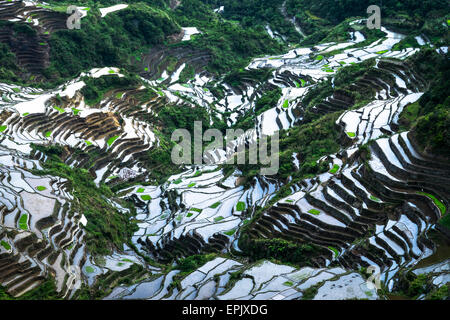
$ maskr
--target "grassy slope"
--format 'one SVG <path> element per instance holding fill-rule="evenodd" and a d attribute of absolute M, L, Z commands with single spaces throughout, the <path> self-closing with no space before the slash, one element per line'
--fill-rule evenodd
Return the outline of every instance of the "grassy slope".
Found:
<path fill-rule="evenodd" d="M 83 18 L 80 30 L 62 30 L 52 33 L 48 43 L 50 47 L 50 66 L 38 75 L 44 76 L 45 81 L 35 83 L 26 72 L 21 79 L 17 76 L 20 69 L 8 45 L 0 45 L 0 80 L 44 87 L 51 87 L 94 67 L 112 66 L 124 68 L 131 72 L 137 72 L 135 60 L 153 46 L 185 46 L 210 53 L 212 58 L 208 68 L 211 72 L 222 73 L 245 66 L 254 55 L 281 53 L 282 45 L 271 39 L 264 29 L 237 24 L 223 20 L 212 12 L 211 8 L 199 0 L 184 0 L 177 9 L 172 10 L 162 1 L 133 1 L 128 8 L 111 13 L 101 19 L 98 8 L 109 6 L 112 1 L 104 1 L 100 3 L 88 1 L 71 1 L 71 5 L 89 6 L 88 16 Z M 169 45 L 168 36 L 181 32 L 180 26 L 198 27 L 203 34 L 194 36 L 191 41 Z M 51 6 L 62 7 L 60 2 L 50 2 Z M 13 23 L 19 25 L 31 29 L 27 25 Z"/>

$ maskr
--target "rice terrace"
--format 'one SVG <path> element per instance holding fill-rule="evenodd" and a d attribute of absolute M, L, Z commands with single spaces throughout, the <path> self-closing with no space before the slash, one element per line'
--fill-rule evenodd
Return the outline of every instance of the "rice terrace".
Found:
<path fill-rule="evenodd" d="M 450 67 L 448 52 L 450 11 L 447 0 L 406 1 L 300 0 L 46 0 L 0 0 L 0 300 L 260 300 L 450 300 Z M 188 302 L 186 312 L 219 316 L 220 311 Z M 235 315 L 253 311 L 263 318 L 268 311 L 257 305 L 228 310 Z M 174 161 L 174 156 L 190 161 Z"/>

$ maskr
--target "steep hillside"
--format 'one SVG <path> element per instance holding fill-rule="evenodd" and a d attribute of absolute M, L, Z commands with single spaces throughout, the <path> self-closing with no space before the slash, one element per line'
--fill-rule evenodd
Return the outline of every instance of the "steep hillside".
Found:
<path fill-rule="evenodd" d="M 2 1 L 0 9 L 0 299 L 375 299 L 448 299 L 450 230 L 450 173 L 448 25 L 449 13 L 444 1 L 385 1 L 381 30 L 368 30 L 365 20 L 366 1 L 287 1 L 146 0 L 122 2 L 74 1 L 83 15 L 80 29 L 67 29 L 67 4 L 57 1 L 42 2 Z M 200 154 L 203 164 L 177 164 L 172 161 L 175 129 L 196 132 L 195 121 L 202 121 L 202 130 L 216 129 L 225 135 L 227 129 L 242 129 L 233 137 L 215 138 L 215 148 L 188 146 Z M 269 135 L 272 143 L 279 134 L 279 165 L 274 175 L 260 173 L 268 164 L 229 164 L 236 157 L 250 158 L 250 149 Z M 371 287 L 367 281 L 374 269 L 380 277 L 380 288 Z"/>

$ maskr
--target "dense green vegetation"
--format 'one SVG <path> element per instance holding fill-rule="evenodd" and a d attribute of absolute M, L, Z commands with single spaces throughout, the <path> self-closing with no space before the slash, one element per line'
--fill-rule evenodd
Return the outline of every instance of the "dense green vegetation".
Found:
<path fill-rule="evenodd" d="M 401 15 L 414 17 L 415 19 L 422 18 L 422 22 L 434 12 L 438 10 L 446 11 L 448 4 L 445 0 L 432 0 L 420 1 L 408 0 L 404 1 L 392 0 L 384 0 L 382 3 L 365 0 L 361 1 L 357 0 L 345 0 L 330 2 L 326 0 L 311 1 L 303 0 L 288 0 L 287 5 L 290 13 L 296 13 L 300 21 L 307 21 L 307 26 L 314 25 L 314 22 L 326 25 L 326 23 L 333 24 L 337 24 L 349 17 L 367 17 L 366 9 L 373 4 L 381 6 L 383 17 L 391 18 L 395 18 Z"/>
<path fill-rule="evenodd" d="M 262 259 L 274 259 L 286 263 L 291 263 L 302 266 L 311 266 L 310 258 L 323 254 L 323 249 L 311 244 L 301 244 L 282 239 L 275 238 L 273 239 L 252 239 L 245 233 L 239 238 L 239 246 L 246 256 L 248 256 L 253 262 Z"/>
<path fill-rule="evenodd" d="M 86 77 L 88 76 L 82 78 L 86 85 L 81 89 L 81 93 L 83 94 L 85 98 L 86 104 L 90 105 L 94 105 L 102 100 L 104 94 L 111 90 L 120 88 L 124 90 L 131 88 L 137 87 L 139 83 L 137 79 L 130 76 L 120 77 L 117 75 L 112 74 L 110 75 L 106 75 L 98 78 Z"/>
<path fill-rule="evenodd" d="M 178 259 L 176 268 L 180 270 L 181 270 L 182 273 L 187 274 L 194 271 L 209 261 L 213 260 L 216 256 L 215 254 L 208 254 L 206 255 L 193 255 L 179 260 Z"/>
<path fill-rule="evenodd" d="M 287 0 L 286 5 L 288 14 L 295 17 L 304 33 L 308 36 L 301 44 L 310 44 L 335 40 L 341 40 L 348 35 L 343 32 L 350 29 L 345 20 L 351 17 L 368 17 L 366 11 L 369 6 L 374 4 L 380 6 L 383 25 L 406 34 L 414 35 L 425 34 L 436 44 L 448 43 L 448 33 L 446 27 L 442 25 L 446 17 L 448 5 L 445 0 L 430 0 L 422 2 L 411 0 L 405 1 L 391 0 L 379 2 L 349 0 L 335 1 L 331 2 L 326 0 L 315 1 L 297 0 Z M 372 42 L 374 38 L 380 36 L 380 31 L 354 26 L 352 28 L 362 32 L 368 39 L 359 45 L 366 45 L 368 41 Z M 414 46 L 414 37 L 408 37 L 397 46 L 401 48 Z"/>
<path fill-rule="evenodd" d="M 221 14 L 223 18 L 238 22 L 245 27 L 261 27 L 269 25 L 273 31 L 282 36 L 288 41 L 298 43 L 303 37 L 294 27 L 293 23 L 286 19 L 295 17 L 296 22 L 307 36 L 301 43 L 306 44 L 311 44 L 323 41 L 341 41 L 347 39 L 350 28 L 346 19 L 353 17 L 368 17 L 366 10 L 369 6 L 375 4 L 381 6 L 383 24 L 403 32 L 416 34 L 425 33 L 432 41 L 437 40 L 441 37 L 447 37 L 445 28 L 442 24 L 447 13 L 447 4 L 445 0 L 430 0 L 423 2 L 390 0 L 377 3 L 366 1 L 347 0 L 330 2 L 326 0 L 315 1 L 297 0 L 265 0 L 261 1 L 253 0 L 206 0 L 215 8 L 222 4 L 227 9 Z M 380 36 L 379 30 L 371 30 L 364 28 L 359 30 L 370 40 L 374 39 L 373 35 Z M 414 46 L 411 36 L 400 44 L 400 48 Z M 281 7 L 285 1 L 284 15 Z"/>
<path fill-rule="evenodd" d="M 426 151 L 432 154 L 448 157 L 450 157 L 450 111 L 448 108 L 450 101 L 447 96 L 444 103 L 436 105 L 435 110 L 425 115 L 418 120 L 414 130 L 417 140 Z M 448 88 L 448 81 L 447 83 L 447 90 Z M 425 100 L 421 100 L 422 103 Z"/>
<path fill-rule="evenodd" d="M 42 38 L 36 37 L 36 30 L 28 25 L 9 22 L 0 22 L 4 24 L 13 25 L 17 32 L 32 34 L 26 39 L 31 43 L 38 42 L 50 46 L 49 67 L 41 71 L 35 71 L 32 77 L 18 65 L 14 54 L 8 45 L 0 44 L 0 80 L 28 84 L 33 84 L 35 75 L 40 75 L 36 78 L 38 86 L 49 87 L 80 74 L 80 72 L 96 67 L 113 66 L 123 68 L 131 72 L 140 72 L 142 56 L 148 53 L 149 49 L 156 46 L 177 47 L 188 47 L 200 52 L 205 52 L 211 57 L 208 69 L 213 72 L 220 73 L 241 68 L 249 62 L 252 56 L 280 53 L 283 47 L 280 43 L 270 38 L 263 26 L 252 24 L 237 24 L 223 19 L 213 13 L 211 8 L 205 1 L 195 0 L 185 0 L 174 10 L 169 9 L 166 1 L 154 1 L 150 0 L 132 1 L 128 8 L 109 14 L 102 18 L 98 9 L 116 2 L 104 0 L 100 3 L 91 1 L 72 1 L 70 5 L 85 5 L 89 7 L 88 15 L 81 20 L 81 30 L 61 30 L 51 33 L 48 41 Z M 180 26 L 198 27 L 203 34 L 193 36 L 191 41 L 174 43 L 168 38 L 181 32 Z M 179 79 L 185 81 L 194 75 L 192 66 L 188 66 Z M 59 2 L 51 1 L 49 8 L 59 11 L 64 11 L 64 5 Z"/>
<path fill-rule="evenodd" d="M 285 37 L 288 41 L 297 42 L 301 39 L 301 35 L 294 29 L 293 24 L 286 20 L 282 13 L 281 8 L 284 0 L 248 0 L 244 1 L 234 0 L 210 0 L 205 2 L 214 4 L 214 7 L 224 6 L 226 10 L 221 14 L 225 19 L 237 21 L 245 27 L 265 26 L 269 25 L 273 31 Z"/>
<path fill-rule="evenodd" d="M 82 0 L 69 3 L 89 7 L 88 15 L 82 19 L 81 30 L 61 30 L 50 34 L 49 41 L 36 36 L 36 30 L 25 24 L 6 22 L 0 23 L 14 26 L 14 31 L 27 35 L 27 41 L 43 43 L 50 46 L 49 67 L 31 76 L 23 66 L 19 66 L 10 47 L 0 43 L 0 80 L 28 84 L 39 81 L 38 86 L 50 87 L 94 67 L 115 66 L 126 69 L 131 72 L 139 72 L 143 55 L 147 54 L 150 48 L 157 46 L 174 47 L 186 47 L 201 52 L 206 52 L 211 58 L 207 70 L 216 73 L 224 73 L 244 67 L 252 57 L 264 54 L 278 54 L 287 47 L 281 42 L 270 38 L 265 28 L 268 25 L 288 42 L 299 43 L 303 38 L 288 18 L 296 17 L 297 22 L 308 37 L 303 40 L 303 44 L 311 44 L 323 41 L 340 41 L 348 38 L 348 31 L 360 28 L 355 26 L 349 26 L 346 19 L 358 16 L 367 17 L 366 9 L 370 2 L 349 0 L 331 3 L 324 1 L 286 0 L 285 10 L 280 10 L 284 1 L 260 0 L 184 0 L 174 11 L 168 7 L 169 1 L 159 0 L 149 0 L 131 1 L 128 8 L 101 17 L 98 8 L 117 3 L 114 1 L 104 0 L 100 2 L 89 0 Z M 385 24 L 399 28 L 406 26 L 405 32 L 411 35 L 398 44 L 399 49 L 417 45 L 413 36 L 424 32 L 434 44 L 446 44 L 449 36 L 446 27 L 441 24 L 446 21 L 446 0 L 429 0 L 419 4 L 412 0 L 404 2 L 391 0 L 383 3 L 382 10 Z M 202 33 L 192 37 L 191 41 L 174 43 L 168 38 L 179 33 L 181 26 L 194 26 L 199 28 Z M 380 31 L 363 28 L 359 30 L 371 41 L 380 36 Z M 188 66 L 182 74 L 180 80 L 184 82 L 193 76 L 193 66 Z M 50 1 L 49 7 L 61 12 L 66 7 L 60 1 Z M 216 14 L 211 10 L 223 5 L 226 9 L 222 14 Z"/>
<path fill-rule="evenodd" d="M 450 214 L 447 213 L 446 215 L 442 217 L 439 221 L 439 223 L 446 227 L 448 229 L 450 229 Z"/>
<path fill-rule="evenodd" d="M 180 31 L 179 26 L 162 10 L 143 3 L 131 5 L 127 8 L 101 18 L 98 11 L 90 10 L 88 16 L 82 19 L 82 25 L 80 30 L 62 30 L 52 34 L 49 43 L 51 48 L 50 67 L 45 71 L 45 75 L 50 79 L 73 77 L 81 71 L 95 67 L 112 66 L 131 68 L 133 62 L 131 58 L 136 52 L 157 44 L 163 44 L 167 36 Z"/>
<path fill-rule="evenodd" d="M 420 106 L 419 101 L 410 104 L 406 106 L 405 107 L 402 112 L 399 118 L 400 130 L 405 131 L 409 130 L 412 126 L 413 123 L 415 122 L 419 115 L 420 110 Z"/>
<path fill-rule="evenodd" d="M 291 176 L 295 179 L 328 171 L 329 169 L 328 162 L 317 163 L 317 160 L 324 155 L 339 151 L 338 133 L 338 129 L 334 123 L 340 114 L 334 113 L 325 116 L 308 124 L 302 126 L 294 127 L 287 131 L 283 131 L 280 136 L 280 164 L 279 175 L 284 178 Z M 297 157 L 299 158 L 300 166 L 299 170 L 295 172 L 292 156 L 293 152 L 297 152 Z"/>
<path fill-rule="evenodd" d="M 411 59 L 415 66 L 422 75 L 431 82 L 428 90 L 422 96 L 417 103 L 409 105 L 401 115 L 400 122 L 405 130 L 412 129 L 414 136 L 421 147 L 428 153 L 448 158 L 450 157 L 450 113 L 449 109 L 450 101 L 448 94 L 450 91 L 450 84 L 447 78 L 450 71 L 450 63 L 447 58 L 441 56 L 431 49 L 423 49 Z"/>
<path fill-rule="evenodd" d="M 399 279 L 395 287 L 394 286 L 393 294 L 397 294 L 413 299 L 417 299 L 421 294 L 425 295 L 425 300 L 443 300 L 450 296 L 450 291 L 447 285 L 443 285 L 439 287 L 432 284 L 432 278 L 430 274 L 422 274 L 416 275 L 412 272 L 405 272 L 398 275 Z"/>
<path fill-rule="evenodd" d="M 24 294 L 17 298 L 12 296 L 6 292 L 4 287 L 0 286 L 0 300 L 57 300 L 62 299 L 56 291 L 56 284 L 54 279 L 49 279 L 37 287 Z"/>
<path fill-rule="evenodd" d="M 146 158 L 145 165 L 149 172 L 149 177 L 157 182 L 162 183 L 170 176 L 177 173 L 180 169 L 178 166 L 174 165 L 171 159 L 171 151 L 173 146 L 173 142 L 164 138 L 161 134 L 160 137 L 160 144 L 159 148 L 153 148 L 147 153 L 148 155 Z M 173 183 L 177 184 L 181 183 L 181 180 L 178 180 Z"/>
<path fill-rule="evenodd" d="M 19 76 L 20 68 L 17 64 L 15 54 L 10 50 L 9 46 L 3 43 L 0 43 L 0 78 L 2 81 L 20 83 L 21 81 Z M 0 26 L 1 28 L 1 23 Z"/>
<path fill-rule="evenodd" d="M 12 82 L 20 84 L 28 82 L 28 78 L 30 78 L 30 73 L 24 68 L 19 65 L 15 53 L 17 48 L 11 48 L 11 42 L 7 41 L 0 43 L 0 80 L 7 82 Z M 29 24 L 21 23 L 16 23 L 9 21 L 0 21 L 0 29 L 9 31 L 12 37 L 19 42 L 25 42 L 29 41 L 34 42 L 39 41 L 36 32 Z"/>
<path fill-rule="evenodd" d="M 196 36 L 191 41 L 176 44 L 182 46 L 186 46 L 200 50 L 205 50 L 211 54 L 211 61 L 208 67 L 209 71 L 222 73 L 227 71 L 234 70 L 244 67 L 250 60 L 250 57 L 265 54 L 273 54 L 280 53 L 283 46 L 276 41 L 270 38 L 265 29 L 261 26 L 247 26 L 220 19 L 218 16 L 212 13 L 212 9 L 204 1 L 196 0 L 184 0 L 181 4 L 174 12 L 174 18 L 181 26 L 195 26 L 204 33 Z"/>
<path fill-rule="evenodd" d="M 241 69 L 230 71 L 224 78 L 224 82 L 225 82 L 233 87 L 239 87 L 244 84 L 248 82 L 250 78 L 253 82 L 257 82 L 262 83 L 266 81 L 271 78 L 273 70 L 272 68 L 266 68 L 246 70 L 241 68 Z"/>
<path fill-rule="evenodd" d="M 186 129 L 192 134 L 194 133 L 194 121 L 201 121 L 202 123 L 203 130 L 207 130 L 211 127 L 210 120 L 210 115 L 206 109 L 198 106 L 197 107 L 193 107 L 187 104 L 179 105 L 170 105 L 168 104 L 163 107 L 159 113 L 158 116 L 160 123 L 163 128 L 162 132 L 170 139 L 170 136 L 174 130 L 181 128 Z"/>

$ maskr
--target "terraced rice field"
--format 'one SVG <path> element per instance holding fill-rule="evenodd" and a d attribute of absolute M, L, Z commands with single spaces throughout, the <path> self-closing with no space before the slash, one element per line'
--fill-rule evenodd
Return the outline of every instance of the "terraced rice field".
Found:
<path fill-rule="evenodd" d="M 79 288 L 70 285 L 77 277 L 91 287 L 108 272 L 130 271 L 139 281 L 133 284 L 116 286 L 105 299 L 300 299 L 313 289 L 316 293 L 313 299 L 378 299 L 377 291 L 366 287 L 366 280 L 359 271 L 370 266 L 377 266 L 381 272 L 381 281 L 388 291 L 393 289 L 395 275 L 431 255 L 436 247 L 426 234 L 441 217 L 448 213 L 450 172 L 449 164 L 421 153 L 409 131 L 398 132 L 398 119 L 405 106 L 418 100 L 429 85 L 407 61 L 418 49 L 392 50 L 403 37 L 382 27 L 387 37 L 361 48 L 347 48 L 365 40 L 362 34 L 347 42 L 322 44 L 309 48 L 295 48 L 283 55 L 256 58 L 246 67 L 246 71 L 273 68 L 271 75 L 266 84 L 250 77 L 238 88 L 199 70 L 209 60 L 208 53 L 171 51 L 178 59 L 170 72 L 162 66 L 168 54 L 166 49 L 154 50 L 140 61 L 145 67 L 141 80 L 149 87 L 113 90 L 104 94 L 99 104 L 88 106 L 81 91 L 85 84 L 80 77 L 122 77 L 121 70 L 111 67 L 91 70 L 55 89 L 44 90 L 1 84 L 0 119 L 0 283 L 12 296 L 19 296 L 43 283 L 50 274 L 54 276 L 58 292 L 65 298 L 71 298 Z M 302 99 L 322 81 L 332 80 L 338 70 L 373 58 L 376 62 L 372 76 L 355 80 L 352 85 L 356 91 L 368 86 L 376 89 L 376 97 L 364 106 L 352 108 L 352 97 L 334 93 L 313 107 L 312 112 L 319 114 L 342 112 L 335 125 L 340 128 L 342 147 L 338 153 L 327 155 L 332 162 L 327 172 L 291 185 L 289 195 L 275 201 L 274 196 L 288 182 L 269 176 L 255 176 L 245 186 L 240 183 L 242 172 L 236 168 L 230 172 L 221 166 L 240 146 L 255 142 L 258 137 L 303 124 L 306 111 Z M 158 184 L 148 179 L 150 169 L 144 164 L 148 153 L 161 147 L 157 114 L 165 105 L 198 105 L 220 117 L 227 113 L 226 124 L 232 127 L 246 111 L 253 109 L 267 87 L 281 89 L 282 94 L 276 105 L 257 116 L 252 129 L 227 143 L 225 147 L 204 153 L 205 164 L 185 166 L 181 172 Z M 129 212 L 115 198 L 130 200 L 134 204 L 136 228 L 128 245 L 108 256 L 94 257 L 86 250 L 86 226 L 89 222 L 83 213 L 71 210 L 73 197 L 65 179 L 50 175 L 34 175 L 34 170 L 41 169 L 49 156 L 30 145 L 51 143 L 76 152 L 65 153 L 64 163 L 73 168 L 82 168 L 90 173 L 96 186 L 115 186 L 117 181 L 131 184 L 107 201 L 121 212 Z M 285 239 L 297 243 L 310 243 L 324 250 L 306 267 L 293 267 L 264 260 L 248 263 L 229 254 L 242 252 L 238 239 L 245 227 L 253 240 Z M 147 263 L 148 259 L 163 264 L 171 264 L 179 259 L 212 252 L 214 258 L 181 278 L 179 268 L 164 269 Z M 0 5 L 0 17 L 27 19 L 35 7 L 26 11 L 22 2 Z M 39 8 L 39 18 L 50 32 L 61 29 L 61 13 Z M 437 284 L 447 282 L 450 271 L 444 263 L 429 267 Z M 193 60 L 195 75 L 185 83 L 180 83 L 180 74 Z M 224 96 L 218 97 L 205 87 L 215 81 L 221 81 Z M 188 41 L 202 30 L 186 27 L 182 41 Z M 149 88 L 156 94 L 144 102 L 135 98 Z M 126 7 L 118 5 L 100 10 L 103 16 Z M 370 158 L 363 158 L 360 149 L 365 144 L 370 152 Z M 36 48 L 39 54 L 48 54 L 48 47 Z M 265 208 L 254 221 L 256 208 Z M 29 62 L 39 68 L 38 59 Z M 7 36 L 5 31 L 0 31 L 0 39 Z M 81 272 L 79 276 L 74 275 L 73 267 Z M 63 103 L 55 105 L 57 95 Z M 388 84 L 384 77 L 395 79 Z M 143 270 L 131 269 L 138 264 Z"/>

